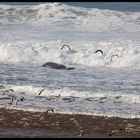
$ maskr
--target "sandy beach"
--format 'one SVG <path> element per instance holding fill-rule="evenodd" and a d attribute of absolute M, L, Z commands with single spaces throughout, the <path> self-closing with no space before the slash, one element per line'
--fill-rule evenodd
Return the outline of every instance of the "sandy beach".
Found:
<path fill-rule="evenodd" d="M 132 119 L 113 117 L 94 116 L 86 115 L 77 115 L 59 114 L 54 112 L 54 113 L 50 111 L 48 113 L 44 112 L 34 112 L 24 111 L 12 109 L 7 109 L 1 108 L 0 111 L 0 137 L 3 138 L 46 138 L 44 137 L 49 138 L 49 137 L 54 138 L 85 138 L 83 137 L 90 138 L 139 138 L 140 136 L 140 119 L 138 118 Z"/>

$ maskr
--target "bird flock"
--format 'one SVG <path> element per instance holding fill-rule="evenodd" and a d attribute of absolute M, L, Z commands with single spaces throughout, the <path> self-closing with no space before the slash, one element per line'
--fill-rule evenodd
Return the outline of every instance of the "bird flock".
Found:
<path fill-rule="evenodd" d="M 3 93 L 3 95 L 7 95 L 9 98 L 10 96 L 11 102 L 7 103 L 10 105 L 13 105 L 15 100 L 15 104 L 17 107 L 17 103 L 20 101 L 22 101 L 22 103 L 25 99 L 25 97 L 19 97 L 15 95 L 7 93 L 10 92 L 14 92 L 14 90 L 12 89 L 7 89 L 9 90 L 5 90 Z"/>
<path fill-rule="evenodd" d="M 114 57 L 120 58 L 118 54 L 112 54 L 110 58 L 110 64 L 113 60 L 113 56 Z M 61 50 L 65 47 L 66 47 L 70 50 L 68 51 L 72 51 L 72 50 L 68 44 L 63 44 L 61 48 Z M 104 53 L 103 50 L 99 49 L 98 49 L 93 53 L 101 53 L 103 57 Z"/>
<path fill-rule="evenodd" d="M 25 97 L 22 97 L 11 94 L 11 92 L 14 92 L 14 90 L 10 88 L 11 89 L 8 89 L 4 91 L 3 91 L 2 95 L 7 95 L 9 97 L 10 101 L 8 104 L 11 105 L 15 104 L 13 105 L 17 106 L 17 104 L 20 100 L 21 101 L 23 102 L 25 99 Z M 52 108 L 48 108 L 47 111 L 47 113 L 51 111 L 53 113 L 54 113 L 54 109 Z M 37 92 L 37 96 L 40 96 L 41 95 L 43 91 L 45 91 L 43 88 L 38 94 Z M 54 96 L 55 101 L 57 101 L 60 97 L 60 93 L 58 96 Z"/>

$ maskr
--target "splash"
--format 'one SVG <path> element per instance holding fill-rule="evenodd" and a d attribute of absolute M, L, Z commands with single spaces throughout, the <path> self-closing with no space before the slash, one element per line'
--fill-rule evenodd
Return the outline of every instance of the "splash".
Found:
<path fill-rule="evenodd" d="M 130 44 L 130 41 L 124 42 L 126 41 L 120 42 L 98 42 L 94 41 L 88 42 L 78 42 L 80 41 L 71 42 L 72 45 L 70 45 L 72 50 L 74 50 L 75 51 L 70 51 L 66 48 L 62 50 L 60 49 L 61 45 L 62 47 L 63 41 L 58 40 L 56 41 L 51 41 L 38 43 L 34 42 L 21 42 L 0 44 L 0 62 L 3 63 L 22 63 L 35 64 L 40 66 L 44 64 L 46 62 L 54 62 L 67 65 L 78 65 L 94 67 L 95 66 L 101 66 L 117 68 L 123 68 L 127 67 L 134 68 L 140 68 L 140 60 L 139 62 L 140 54 L 139 44 Z M 95 53 L 95 51 L 99 48 L 98 46 L 103 49 L 104 55 L 100 53 Z M 120 57 L 118 58 L 115 56 L 113 57 L 111 56 L 115 54 L 116 54 Z M 110 63 L 111 57 L 112 59 Z"/>

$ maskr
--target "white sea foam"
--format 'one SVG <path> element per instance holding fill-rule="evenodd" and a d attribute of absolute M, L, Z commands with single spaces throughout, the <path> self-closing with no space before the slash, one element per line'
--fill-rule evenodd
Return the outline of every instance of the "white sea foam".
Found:
<path fill-rule="evenodd" d="M 45 3 L 47 4 L 42 4 L 34 6 L 28 6 L 24 7 L 16 6 L 1 5 L 0 14 L 1 18 L 0 23 L 6 24 L 7 23 L 15 23 L 13 24 L 20 23 L 29 23 L 33 25 L 38 24 L 39 26 L 42 25 L 50 25 L 54 23 L 54 25 L 56 25 L 60 23 L 63 24 L 72 25 L 70 24 L 76 25 L 84 27 L 84 31 L 86 28 L 86 30 L 99 31 L 108 30 L 108 31 L 117 29 L 129 31 L 133 30 L 138 31 L 138 29 L 140 21 L 139 16 L 140 18 L 140 13 L 138 12 L 121 12 L 109 10 L 108 9 L 102 10 L 94 8 L 92 9 L 83 8 L 70 6 L 64 4 L 58 3 Z"/>
<path fill-rule="evenodd" d="M 120 92 L 105 92 L 84 91 L 80 91 L 72 90 L 67 88 L 57 89 L 51 89 L 39 87 L 33 87 L 32 85 L 28 86 L 19 86 L 9 85 L 9 87 L 5 85 L 6 89 L 2 89 L 4 91 L 9 88 L 14 89 L 14 93 L 4 93 L 6 94 L 0 96 L 2 98 L 6 97 L 9 94 L 13 94 L 14 96 L 21 97 L 25 97 L 25 101 L 20 103 L 19 102 L 17 107 L 14 103 L 12 106 L 6 105 L 6 104 L 5 100 L 1 100 L 1 107 L 6 106 L 4 107 L 19 109 L 27 111 L 46 111 L 48 107 L 50 107 L 54 108 L 55 112 L 61 113 L 76 114 L 82 114 L 93 115 L 102 116 L 100 115 L 112 117 L 113 116 L 129 118 L 138 118 L 140 117 L 139 112 L 140 96 L 139 94 Z M 44 90 L 41 95 L 38 96 L 38 94 L 42 89 Z M 56 99 L 56 95 L 57 97 L 60 93 L 60 97 L 57 101 Z M 9 102 L 10 102 L 10 98 L 9 101 L 7 100 L 7 104 Z M 2 94 L 2 90 L 1 90 L 1 94 Z"/>
<path fill-rule="evenodd" d="M 115 102 L 116 98 L 117 96 L 120 100 L 121 101 L 129 103 L 136 103 L 140 104 L 140 96 L 139 94 L 134 96 L 134 93 L 127 93 L 123 92 L 125 93 L 119 92 L 101 92 L 85 91 L 81 91 L 71 90 L 67 88 L 59 89 L 50 89 L 39 87 L 33 87 L 32 85 L 28 86 L 20 86 L 14 85 L 16 86 L 10 85 L 9 84 L 9 88 L 12 88 L 13 89 L 15 93 L 13 94 L 18 93 L 16 94 L 24 93 L 31 96 L 38 96 L 38 94 L 43 88 L 44 92 L 41 94 L 44 96 L 56 96 L 60 94 L 62 96 L 70 96 L 84 98 L 95 98 L 99 99 L 104 97 L 107 98 L 109 99 L 107 100 L 114 100 Z"/>
<path fill-rule="evenodd" d="M 5 43 L 0 43 L 0 61 L 5 63 L 22 63 L 22 62 L 31 64 L 31 63 L 35 64 L 40 65 L 48 61 L 52 61 L 60 63 L 64 63 L 68 65 L 72 64 L 75 65 L 81 65 L 94 67 L 95 66 L 102 66 L 119 68 L 126 67 L 136 68 L 140 68 L 140 60 L 139 62 L 140 54 L 140 48 L 139 44 L 130 44 L 131 41 L 127 41 L 122 43 L 120 42 L 115 41 L 111 42 L 98 42 L 94 41 L 88 42 L 70 42 L 71 52 L 68 48 L 64 48 L 62 51 L 61 49 L 63 42 L 60 40 L 56 41 L 44 42 L 39 43 L 35 42 L 27 42 Z M 104 53 L 103 56 L 100 52 L 96 53 L 94 52 L 99 49 L 102 49 Z M 112 57 L 112 61 L 110 63 L 111 57 L 111 56 L 115 54 L 116 54 L 120 57 L 113 56 L 115 57 Z"/>

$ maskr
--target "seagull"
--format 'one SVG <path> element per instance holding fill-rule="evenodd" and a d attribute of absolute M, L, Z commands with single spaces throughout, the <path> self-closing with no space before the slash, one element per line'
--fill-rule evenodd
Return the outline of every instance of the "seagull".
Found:
<path fill-rule="evenodd" d="M 63 46 L 62 44 L 61 51 L 65 46 L 69 48 L 69 50 L 71 50 L 70 46 L 65 44 Z"/>
<path fill-rule="evenodd" d="M 53 108 L 48 108 L 47 110 L 47 114 L 50 110 L 53 114 L 54 112 Z"/>
<path fill-rule="evenodd" d="M 6 90 L 3 92 L 3 96 L 6 92 L 12 91 L 13 92 L 15 91 L 12 89 L 8 89 L 10 90 Z"/>
<path fill-rule="evenodd" d="M 103 56 L 103 51 L 99 49 L 100 50 L 96 50 L 95 53 L 100 52 L 101 52 Z"/>
<path fill-rule="evenodd" d="M 108 135 L 111 136 L 116 132 L 119 132 L 116 130 L 114 130 Z"/>
<path fill-rule="evenodd" d="M 17 107 L 17 102 L 20 101 L 26 100 L 25 99 L 24 97 L 20 97 L 20 98 L 15 96 L 11 94 L 9 95 L 7 95 L 11 97 L 11 102 L 7 104 L 9 104 L 12 105 L 15 99 L 16 100 L 15 103 L 16 101 L 16 105 Z"/>
<path fill-rule="evenodd" d="M 16 96 L 15 96 L 11 94 L 9 95 L 7 95 L 11 97 L 11 101 L 12 102 L 8 103 L 12 105 L 13 104 L 13 100 L 16 99 Z"/>
<path fill-rule="evenodd" d="M 116 54 L 114 54 L 111 56 L 110 63 L 112 62 L 112 58 L 115 56 L 119 57 L 118 58 L 120 57 Z"/>
<path fill-rule="evenodd" d="M 56 95 L 56 100 L 54 101 L 57 101 L 60 97 L 60 93 L 57 97 Z"/>
<path fill-rule="evenodd" d="M 26 98 L 22 97 L 18 99 L 16 99 L 16 106 L 17 104 L 18 101 L 22 101 L 22 103 L 25 99 Z"/>
<path fill-rule="evenodd" d="M 44 91 L 46 90 L 41 90 L 38 95 L 38 96 Z"/>
<path fill-rule="evenodd" d="M 84 136 L 84 132 L 82 128 L 80 130 L 80 136 Z"/>

